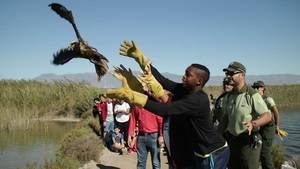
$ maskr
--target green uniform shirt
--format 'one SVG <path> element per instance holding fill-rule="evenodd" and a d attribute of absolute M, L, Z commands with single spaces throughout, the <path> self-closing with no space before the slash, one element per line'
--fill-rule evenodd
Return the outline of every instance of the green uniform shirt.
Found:
<path fill-rule="evenodd" d="M 248 86 L 246 86 L 238 92 L 231 92 L 224 96 L 223 103 L 223 111 L 227 117 L 227 131 L 236 136 L 247 131 L 247 127 L 243 124 L 243 122 L 252 121 L 250 120 L 255 119 L 259 116 L 265 112 L 269 112 L 265 102 L 264 101 L 260 94 L 258 93 L 252 88 Z"/>
<path fill-rule="evenodd" d="M 267 96 L 263 98 L 265 99 L 264 100 L 267 105 L 267 106 L 270 111 L 272 107 L 276 105 L 272 97 Z"/>

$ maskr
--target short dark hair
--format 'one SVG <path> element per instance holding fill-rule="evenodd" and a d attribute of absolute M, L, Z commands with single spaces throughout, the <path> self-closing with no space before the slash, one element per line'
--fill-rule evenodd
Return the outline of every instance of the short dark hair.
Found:
<path fill-rule="evenodd" d="M 200 64 L 195 63 L 194 62 L 191 66 L 196 68 L 202 71 L 202 72 L 206 72 L 201 74 L 201 75 L 204 79 L 204 83 L 203 86 L 206 84 L 210 77 L 210 73 L 209 69 L 205 66 Z"/>

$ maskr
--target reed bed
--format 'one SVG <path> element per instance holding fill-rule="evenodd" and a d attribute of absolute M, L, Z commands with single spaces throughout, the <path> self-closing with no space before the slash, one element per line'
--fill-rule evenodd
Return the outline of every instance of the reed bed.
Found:
<path fill-rule="evenodd" d="M 32 80 L 0 80 L 0 130 L 6 129 L 8 130 L 16 128 L 29 128 L 32 119 L 37 119 L 41 117 L 52 117 L 56 116 L 73 117 L 80 117 L 81 114 L 91 109 L 93 102 L 93 98 L 98 95 L 99 89 L 86 84 L 87 83 L 77 83 L 69 81 L 56 81 L 52 83 L 40 82 Z"/>
<path fill-rule="evenodd" d="M 37 119 L 43 117 L 54 117 L 58 116 L 71 117 L 80 117 L 91 110 L 93 103 L 93 98 L 97 96 L 102 90 L 91 86 L 83 82 L 61 81 L 55 81 L 50 83 L 31 80 L 0 80 L 0 130 L 8 130 L 18 128 L 29 128 L 31 123 L 32 119 Z M 267 94 L 273 97 L 278 106 L 281 110 L 292 109 L 300 110 L 300 84 L 295 85 L 267 86 Z M 208 95 L 212 94 L 215 98 L 221 94 L 222 90 L 222 86 L 208 86 L 204 88 Z"/>

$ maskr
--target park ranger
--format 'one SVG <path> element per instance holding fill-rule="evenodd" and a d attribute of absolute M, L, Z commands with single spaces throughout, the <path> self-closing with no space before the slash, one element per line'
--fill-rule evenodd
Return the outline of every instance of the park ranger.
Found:
<path fill-rule="evenodd" d="M 260 133 L 262 137 L 263 144 L 262 145 L 261 153 L 260 157 L 261 161 L 262 169 L 274 169 L 273 159 L 271 154 L 272 148 L 272 143 L 275 136 L 275 133 L 279 133 L 280 130 L 279 125 L 280 115 L 279 117 L 279 112 L 275 103 L 272 97 L 266 95 L 265 92 L 266 89 L 263 81 L 257 81 L 253 83 L 252 87 L 257 90 L 259 94 L 263 97 L 264 100 L 267 105 L 268 109 L 272 112 L 273 116 L 273 120 L 269 123 L 264 126 L 260 129 Z"/>
<path fill-rule="evenodd" d="M 260 127 L 270 122 L 271 120 L 271 115 L 265 103 L 260 94 L 255 91 L 252 87 L 247 85 L 245 76 L 246 72 L 246 69 L 244 65 L 238 62 L 233 62 L 228 65 L 228 67 L 223 69 L 225 73 L 226 77 L 230 78 L 233 85 L 233 90 L 224 96 L 222 103 L 223 105 L 222 109 L 225 115 L 224 116 L 219 127 L 219 131 L 225 135 L 230 147 L 230 158 L 228 166 L 229 169 L 259 169 L 259 159 L 261 147 L 261 137 L 258 131 Z"/>

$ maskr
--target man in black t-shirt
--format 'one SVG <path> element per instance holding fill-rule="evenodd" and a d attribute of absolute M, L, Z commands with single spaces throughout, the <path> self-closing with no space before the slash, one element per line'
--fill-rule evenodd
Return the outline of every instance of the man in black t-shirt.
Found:
<path fill-rule="evenodd" d="M 148 99 L 148 96 L 135 91 L 126 84 L 126 80 L 123 80 L 123 87 L 118 89 L 109 89 L 106 93 L 108 97 L 116 97 L 120 99 L 124 99 L 130 103 L 141 106 L 154 113 L 163 116 L 170 116 L 170 135 L 171 153 L 177 168 L 191 169 L 212 168 L 225 169 L 229 158 L 229 150 L 226 142 L 223 137 L 219 134 L 213 126 L 210 110 L 208 96 L 202 89 L 209 79 L 210 73 L 207 67 L 199 64 L 192 64 L 186 69 L 185 74 L 182 79 L 182 83 L 177 83 L 165 78 L 152 66 L 150 66 L 153 75 L 157 81 L 161 84 L 163 88 L 171 92 L 174 96 L 172 102 L 167 104 L 161 103 Z M 141 68 L 145 71 L 147 66 L 149 67 L 150 62 L 136 46 L 132 41 L 132 43 L 124 41 L 120 49 L 120 54 L 134 58 L 139 64 Z"/>

